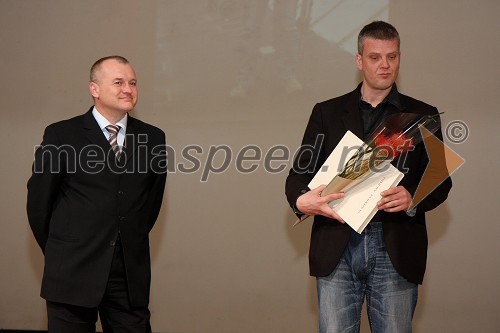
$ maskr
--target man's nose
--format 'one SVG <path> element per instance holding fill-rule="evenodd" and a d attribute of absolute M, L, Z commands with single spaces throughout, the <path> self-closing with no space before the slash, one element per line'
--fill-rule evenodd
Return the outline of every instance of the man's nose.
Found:
<path fill-rule="evenodd" d="M 390 67 L 389 62 L 387 57 L 382 57 L 382 62 L 381 66 L 384 68 L 386 68 Z"/>
<path fill-rule="evenodd" d="M 126 83 L 125 82 L 122 86 L 122 91 L 127 93 L 131 93 L 132 92 L 132 88 L 130 84 Z"/>

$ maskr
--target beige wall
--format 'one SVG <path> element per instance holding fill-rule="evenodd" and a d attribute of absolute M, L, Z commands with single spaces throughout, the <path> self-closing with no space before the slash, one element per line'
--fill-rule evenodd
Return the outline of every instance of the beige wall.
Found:
<path fill-rule="evenodd" d="M 246 98 L 228 98 L 242 64 L 238 18 L 242 11 L 240 1 L 207 1 L 216 7 L 208 12 L 204 1 L 34 1 L 20 0 L 0 0 L 0 78 L 1 110 L 0 135 L 2 163 L 0 203 L 3 216 L 0 223 L 0 328 L 45 329 L 44 301 L 38 296 L 44 260 L 31 235 L 25 213 L 26 182 L 30 173 L 34 145 L 40 143 L 44 127 L 49 123 L 83 113 L 92 104 L 87 89 L 88 68 L 95 59 L 108 54 L 120 54 L 129 58 L 139 75 L 140 101 L 135 115 L 164 129 L 177 157 L 176 162 L 191 167 L 179 152 L 191 143 L 202 146 L 201 162 L 205 163 L 211 145 L 228 145 L 234 153 L 228 170 L 201 183 L 202 171 L 188 174 L 177 171 L 169 175 L 163 209 L 152 235 L 153 282 L 151 307 L 155 332 L 315 332 L 317 311 L 314 279 L 308 276 L 307 257 L 310 223 L 291 229 L 294 218 L 283 197 L 286 172 L 269 173 L 260 162 L 256 171 L 247 175 L 236 171 L 235 156 L 242 147 L 251 144 L 259 146 L 265 154 L 273 145 L 283 145 L 295 153 L 314 103 L 352 90 L 359 79 L 349 44 L 361 26 L 377 17 L 387 17 L 398 29 L 402 37 L 402 66 L 398 83 L 401 91 L 437 106 L 444 113 L 443 124 L 462 119 L 469 127 L 469 138 L 463 143 L 449 146 L 468 161 L 453 175 L 454 187 L 447 202 L 428 215 L 430 246 L 427 272 L 414 321 L 415 332 L 500 332 L 499 281 L 500 277 L 498 217 L 492 216 L 499 198 L 498 164 L 497 140 L 500 45 L 498 41 L 500 2 L 493 0 L 467 1 L 380 1 L 378 9 L 373 0 L 349 9 L 345 1 L 310 30 L 301 33 L 300 56 L 296 73 L 304 88 L 299 94 L 286 94 L 271 39 L 272 23 L 268 16 L 262 23 L 259 45 L 264 47 L 255 69 L 256 85 Z M 338 1 L 315 1 L 315 6 L 333 7 Z M 331 32 L 319 31 L 320 24 L 333 27 Z M 365 317 L 362 332 L 368 332 Z"/>

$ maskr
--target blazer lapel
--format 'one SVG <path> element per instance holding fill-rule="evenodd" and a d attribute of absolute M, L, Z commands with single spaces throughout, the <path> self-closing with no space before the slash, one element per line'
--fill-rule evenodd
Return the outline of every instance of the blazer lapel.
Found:
<path fill-rule="evenodd" d="M 346 106 L 345 113 L 343 117 L 343 121 L 346 128 L 355 134 L 358 138 L 363 138 L 363 134 L 362 123 L 361 117 L 359 109 L 359 90 L 361 85 L 359 85 L 357 89 L 350 93 Z"/>
<path fill-rule="evenodd" d="M 123 149 L 124 163 L 124 167 L 132 160 L 138 143 L 137 132 L 138 128 L 137 127 L 137 123 L 135 119 L 129 115 L 127 121 L 126 135 L 124 144 Z"/>
<path fill-rule="evenodd" d="M 92 107 L 84 116 L 84 126 L 86 136 L 89 141 L 94 144 L 102 148 L 106 155 L 108 152 L 111 148 L 111 146 L 106 138 L 94 117 L 92 113 Z"/>
<path fill-rule="evenodd" d="M 109 167 L 114 170 L 118 170 L 120 168 L 120 164 L 118 162 L 109 142 L 105 136 L 99 125 L 95 119 L 92 113 L 93 106 L 84 116 L 84 127 L 86 134 L 87 139 L 93 144 L 98 146 L 102 150 L 104 154 Z"/>

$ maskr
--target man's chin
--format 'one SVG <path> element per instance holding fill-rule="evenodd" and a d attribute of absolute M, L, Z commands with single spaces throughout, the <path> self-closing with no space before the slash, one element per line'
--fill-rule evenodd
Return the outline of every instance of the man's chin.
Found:
<path fill-rule="evenodd" d="M 389 80 L 385 82 L 381 82 L 377 85 L 377 89 L 382 90 L 387 90 L 391 88 L 395 81 Z"/>
<path fill-rule="evenodd" d="M 123 103 L 121 109 L 125 112 L 129 112 L 133 110 L 135 106 L 135 103 L 131 102 L 129 103 Z"/>

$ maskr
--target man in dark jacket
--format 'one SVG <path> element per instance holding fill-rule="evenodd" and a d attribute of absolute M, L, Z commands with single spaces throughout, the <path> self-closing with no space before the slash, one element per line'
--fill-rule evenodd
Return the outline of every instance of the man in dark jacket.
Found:
<path fill-rule="evenodd" d="M 427 236 L 424 213 L 436 207 L 446 199 L 451 186 L 449 177 L 414 208 L 409 209 L 413 197 L 429 161 L 424 144 L 417 144 L 405 157 L 404 163 L 393 163 L 406 173 L 399 186 L 384 191 L 378 205 L 379 211 L 360 235 L 350 228 L 335 211 L 328 206 L 328 202 L 343 197 L 342 192 L 321 196 L 324 185 L 310 190 L 308 184 L 348 129 L 361 138 L 366 139 L 377 123 L 387 115 L 402 112 L 438 115 L 436 108 L 398 92 L 395 82 L 399 72 L 400 56 L 400 41 L 398 31 L 388 23 L 378 21 L 364 26 L 358 37 L 357 65 L 363 76 L 362 83 L 353 91 L 345 95 L 317 104 L 312 113 L 304 135 L 301 149 L 286 182 L 286 194 L 290 205 L 299 217 L 305 214 L 315 216 L 312 231 L 309 258 L 311 275 L 316 276 L 319 302 L 320 332 L 359 332 L 362 305 L 366 296 L 370 324 L 373 332 L 411 332 L 411 322 L 417 300 L 418 286 L 422 281 L 425 270 L 427 250 Z M 321 142 L 321 148 L 310 151 L 316 142 Z M 439 130 L 435 135 L 442 140 L 442 135 Z M 446 168 L 443 155 L 441 167 Z"/>
<path fill-rule="evenodd" d="M 52 124 L 46 128 L 41 146 L 36 150 L 32 176 L 28 183 L 27 211 L 30 225 L 37 241 L 45 256 L 45 263 L 41 295 L 47 302 L 49 332 L 95 332 L 98 313 L 105 332 L 151 332 L 149 308 L 150 274 L 149 234 L 158 216 L 162 202 L 166 178 L 166 158 L 165 135 L 162 130 L 134 118 L 128 114 L 136 105 L 138 96 L 136 75 L 128 61 L 119 55 L 101 58 L 92 66 L 89 87 L 95 104 L 85 114 Z"/>

